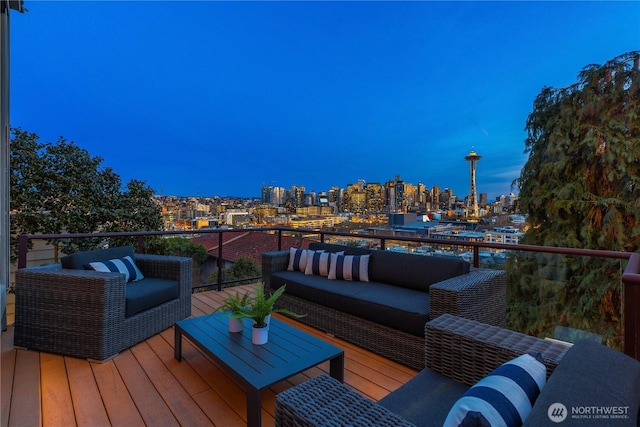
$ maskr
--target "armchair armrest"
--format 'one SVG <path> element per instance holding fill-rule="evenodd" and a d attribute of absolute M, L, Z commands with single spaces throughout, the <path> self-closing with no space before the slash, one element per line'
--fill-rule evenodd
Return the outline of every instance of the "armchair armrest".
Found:
<path fill-rule="evenodd" d="M 430 318 L 434 319 L 443 314 L 447 313 L 497 326 L 504 326 L 506 319 L 506 274 L 503 270 L 481 269 L 472 269 L 469 273 L 454 277 L 431 285 L 429 290 L 430 296 Z"/>
<path fill-rule="evenodd" d="M 432 320 L 425 325 L 425 351 L 426 367 L 451 378 L 469 385 L 473 385 L 500 365 L 514 358 L 526 353 L 541 353 L 547 368 L 547 378 L 551 375 L 570 346 L 538 338 L 517 332 L 448 314 L 444 314 L 436 319 Z"/>
<path fill-rule="evenodd" d="M 125 276 L 120 273 L 108 273 L 86 270 L 63 269 L 58 265 L 51 267 L 41 267 L 20 269 L 16 271 L 16 304 L 14 342 L 16 346 L 92 359 L 101 360 L 116 351 L 111 351 L 111 342 L 103 337 L 110 334 L 117 336 L 122 336 L 122 324 L 125 317 Z"/>
<path fill-rule="evenodd" d="M 136 264 L 139 268 L 145 277 L 159 278 L 178 281 L 180 297 L 190 297 L 192 290 L 192 258 L 186 257 L 157 255 L 139 254 L 135 254 L 135 260 Z"/>
<path fill-rule="evenodd" d="M 262 255 L 262 278 L 265 285 L 265 289 L 270 289 L 271 275 L 276 272 L 287 270 L 289 259 L 289 250 L 282 250 L 284 251 L 264 252 Z"/>
<path fill-rule="evenodd" d="M 45 266 L 20 269 L 16 271 L 16 310 L 21 311 L 27 307 L 31 307 L 28 314 L 30 321 L 34 321 L 35 312 L 46 312 L 52 315 L 73 312 L 88 319 L 94 317 L 90 312 L 108 312 L 113 313 L 118 311 L 118 307 L 122 307 L 122 313 L 124 317 L 125 285 L 125 276 L 120 273 L 109 273 L 87 270 L 62 269 L 59 264 Z"/>

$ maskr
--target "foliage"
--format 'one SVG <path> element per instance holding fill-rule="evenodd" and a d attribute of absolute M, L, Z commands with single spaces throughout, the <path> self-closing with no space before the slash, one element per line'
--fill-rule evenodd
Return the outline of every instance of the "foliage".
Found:
<path fill-rule="evenodd" d="M 265 318 L 273 312 L 279 312 L 297 318 L 305 317 L 304 315 L 297 314 L 287 309 L 281 308 L 274 308 L 275 301 L 285 292 L 286 285 L 284 285 L 268 296 L 264 292 L 263 286 L 257 286 L 251 299 L 247 307 L 243 308 L 241 317 L 251 318 L 255 323 L 255 327 L 266 327 Z"/>
<path fill-rule="evenodd" d="M 233 264 L 233 265 L 223 270 L 223 281 L 227 282 L 230 281 L 238 281 L 231 286 L 235 286 L 243 284 L 247 284 L 255 282 L 255 278 L 261 276 L 261 271 L 259 265 L 250 257 L 245 256 L 237 259 Z M 210 279 L 213 283 L 217 283 L 217 270 L 211 274 Z M 248 280 L 241 280 L 246 279 Z"/>
<path fill-rule="evenodd" d="M 213 313 L 220 312 L 225 312 L 229 313 L 230 317 L 235 318 L 241 318 L 245 317 L 244 311 L 249 305 L 251 301 L 251 297 L 249 293 L 244 293 L 241 297 L 238 291 L 236 291 L 235 295 L 228 295 L 221 305 Z"/>
<path fill-rule="evenodd" d="M 225 273 L 226 277 L 226 280 L 239 280 L 245 278 L 253 278 L 257 277 L 261 275 L 261 271 L 257 263 L 252 258 L 248 257 L 240 257 L 234 262 L 232 266 L 227 269 Z"/>
<path fill-rule="evenodd" d="M 146 253 L 154 254 L 178 256 L 188 257 L 192 258 L 195 264 L 200 265 L 204 263 L 208 256 L 206 249 L 203 245 L 195 243 L 190 239 L 179 237 L 174 237 L 170 238 L 159 238 L 151 239 L 147 242 L 145 242 L 145 249 Z"/>
<path fill-rule="evenodd" d="M 640 107 L 639 52 L 631 52 L 615 58 L 601 66 L 591 65 L 584 68 L 575 85 L 560 89 L 544 88 L 534 101 L 533 112 L 528 116 L 526 147 L 529 157 L 518 180 L 520 210 L 527 215 L 530 226 L 521 243 L 527 244 L 621 251 L 637 251 L 640 246 Z M 510 321 L 513 326 L 530 333 L 541 333 L 556 324 L 594 331 L 602 335 L 614 346 L 619 346 L 622 338 L 620 265 L 618 261 L 568 257 L 560 260 L 550 255 L 535 256 L 518 254 L 509 260 Z"/>
<path fill-rule="evenodd" d="M 23 233 L 44 233 L 48 234 L 67 233 L 89 233 L 96 232 L 160 230 L 162 225 L 159 207 L 152 201 L 153 190 L 140 181 L 131 180 L 122 192 L 120 177 L 110 168 L 99 167 L 103 159 L 89 155 L 88 151 L 61 137 L 54 143 L 41 143 L 37 134 L 13 127 L 10 151 L 11 258 L 14 262 L 17 255 L 17 237 Z M 105 241 L 96 238 L 55 241 L 67 253 L 99 247 Z"/>

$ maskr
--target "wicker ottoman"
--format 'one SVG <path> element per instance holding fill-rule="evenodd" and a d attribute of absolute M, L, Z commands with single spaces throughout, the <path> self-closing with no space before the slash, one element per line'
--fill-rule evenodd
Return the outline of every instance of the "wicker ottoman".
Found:
<path fill-rule="evenodd" d="M 276 395 L 275 418 L 275 426 L 359 426 L 364 427 L 379 426 L 383 427 L 404 426 L 414 426 L 403 418 L 359 394 L 330 376 L 323 374 Z"/>

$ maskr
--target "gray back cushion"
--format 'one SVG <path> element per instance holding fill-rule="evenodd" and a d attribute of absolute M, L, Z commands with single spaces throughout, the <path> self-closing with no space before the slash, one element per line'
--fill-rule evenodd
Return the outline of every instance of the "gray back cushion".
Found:
<path fill-rule="evenodd" d="M 451 257 L 428 256 L 386 251 L 371 251 L 371 256 L 369 264 L 369 280 L 428 292 L 430 285 L 454 277 L 468 273 L 470 269 L 470 264 L 463 260 Z"/>
<path fill-rule="evenodd" d="M 61 264 L 63 268 L 72 269 L 85 269 L 85 265 L 91 262 L 105 261 L 129 256 L 134 260 L 134 250 L 132 246 L 127 246 L 125 247 L 115 247 L 102 250 L 95 250 L 78 252 L 61 258 Z"/>
<path fill-rule="evenodd" d="M 334 253 L 343 251 L 347 255 L 365 255 L 371 252 L 369 249 L 351 246 L 344 245 L 323 243 L 318 242 L 314 242 L 309 244 L 309 250 L 323 250 L 326 252 Z"/>
<path fill-rule="evenodd" d="M 545 425 L 572 426 L 602 425 L 619 426 L 640 426 L 640 362 L 618 351 L 601 344 L 586 340 L 576 342 L 564 356 L 544 387 L 524 425 L 535 427 Z M 579 412 L 596 408 L 608 411 L 613 408 L 624 411 L 624 418 L 606 419 L 584 419 L 572 416 L 573 408 Z M 548 411 L 550 406 L 559 402 L 567 409 L 564 413 L 567 417 L 563 422 L 555 424 L 550 421 Z"/>

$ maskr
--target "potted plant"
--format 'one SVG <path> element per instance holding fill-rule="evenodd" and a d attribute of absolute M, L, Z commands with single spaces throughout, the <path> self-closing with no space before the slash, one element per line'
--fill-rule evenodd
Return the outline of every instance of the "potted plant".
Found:
<path fill-rule="evenodd" d="M 242 319 L 246 317 L 245 312 L 246 309 L 250 303 L 251 299 L 249 293 L 244 293 L 241 297 L 238 291 L 236 291 L 235 295 L 229 294 L 223 302 L 214 312 L 224 312 L 228 313 L 229 327 L 229 332 L 241 332 L 243 329 L 243 324 Z"/>
<path fill-rule="evenodd" d="M 268 340 L 268 319 L 272 312 L 279 312 L 297 318 L 305 316 L 297 314 L 287 309 L 279 308 L 274 308 L 274 304 L 285 290 L 285 284 L 272 294 L 267 296 L 264 291 L 263 286 L 256 287 L 255 293 L 248 306 L 243 309 L 243 316 L 252 319 L 254 323 L 252 331 L 252 343 L 258 345 L 265 344 Z"/>

